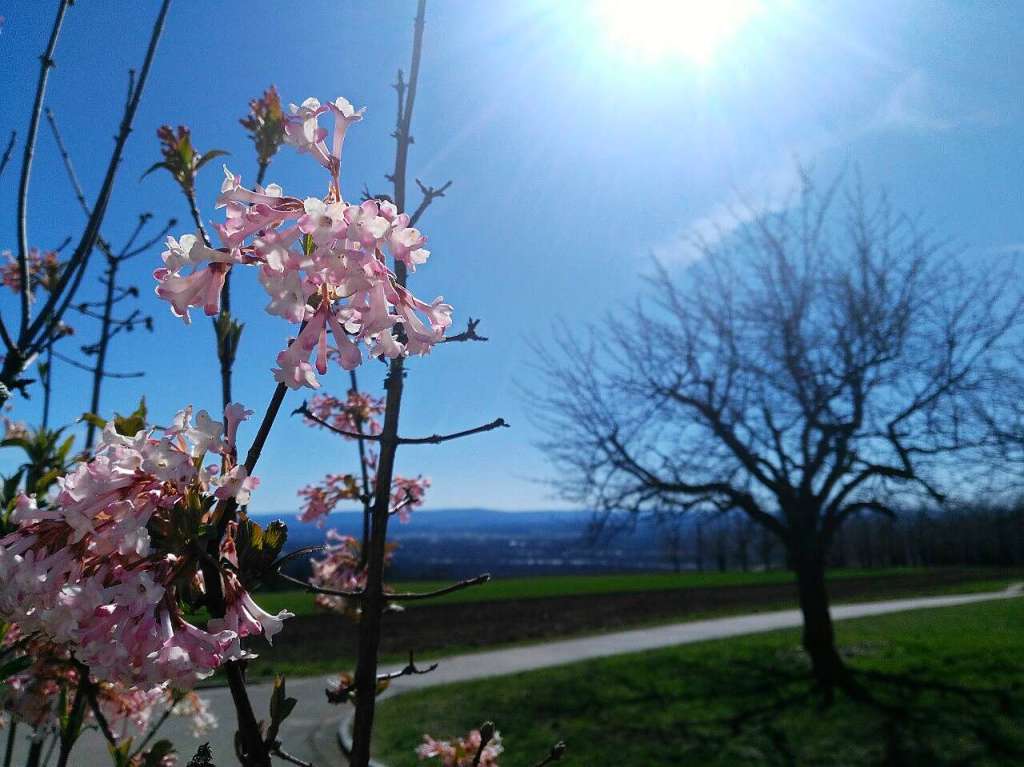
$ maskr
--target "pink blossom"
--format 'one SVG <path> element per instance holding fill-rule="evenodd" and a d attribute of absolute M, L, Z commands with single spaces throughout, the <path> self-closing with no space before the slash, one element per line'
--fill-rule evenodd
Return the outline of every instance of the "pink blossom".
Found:
<path fill-rule="evenodd" d="M 245 504 L 257 482 L 227 454 L 222 424 L 200 410 L 193 421 L 191 406 L 181 410 L 160 438 L 152 428 L 129 437 L 105 427 L 95 455 L 58 480 L 58 490 L 50 506 L 40 511 L 27 499 L 17 501 L 17 529 L 0 540 L 0 620 L 16 623 L 23 634 L 50 643 L 58 655 L 73 656 L 90 667 L 99 680 L 142 691 L 166 684 L 185 689 L 214 672 L 231 654 L 238 641 L 238 631 L 215 625 L 207 632 L 185 620 L 178 590 L 184 583 L 201 594 L 205 582 L 200 573 L 204 563 L 189 546 L 178 551 L 176 541 L 198 537 L 204 520 L 184 513 L 184 508 L 210 508 L 212 497 L 232 497 Z M 266 638 L 277 633 L 286 614 L 272 616 L 262 612 L 231 571 L 221 571 L 223 591 L 238 614 L 239 627 L 249 632 L 255 620 Z M 214 472 L 197 469 L 208 451 L 225 455 L 226 471 L 216 480 Z M 232 436 L 244 407 L 229 407 Z M 223 553 L 237 561 L 237 553 L 226 547 Z"/>
<path fill-rule="evenodd" d="M 429 479 L 421 475 L 415 478 L 409 478 L 397 476 L 393 478 L 391 502 L 392 513 L 398 515 L 400 522 L 405 523 L 409 521 L 411 511 L 422 505 L 425 494 L 431 483 Z"/>
<path fill-rule="evenodd" d="M 248 476 L 245 465 L 238 465 L 225 474 L 216 488 L 215 496 L 219 499 L 233 498 L 239 506 L 248 506 L 252 492 L 259 486 L 259 478 Z"/>
<path fill-rule="evenodd" d="M 236 449 L 236 444 L 237 430 L 241 422 L 246 420 L 253 414 L 252 410 L 247 409 L 242 405 L 238 403 L 229 403 L 225 409 L 225 420 L 226 426 L 224 442 L 228 451 L 234 453 Z"/>
<path fill-rule="evenodd" d="M 385 253 L 411 271 L 428 261 L 427 239 L 393 203 L 370 199 L 357 205 L 347 203 L 341 196 L 339 181 L 341 151 L 349 128 L 364 114 L 343 97 L 325 105 L 311 98 L 296 106 L 283 121 L 286 142 L 315 157 L 331 174 L 326 196 L 300 198 L 286 195 L 278 185 L 254 189 L 243 188 L 241 178 L 225 167 L 225 179 L 215 205 L 225 210 L 225 220 L 214 227 L 224 247 L 211 249 L 191 235 L 168 239 L 163 268 L 156 272 L 157 294 L 169 302 L 173 313 L 188 322 L 190 307 L 202 307 L 207 314 L 216 314 L 227 268 L 255 265 L 269 300 L 265 310 L 294 324 L 305 323 L 293 345 L 280 351 L 272 375 L 292 388 L 317 388 L 332 356 L 344 370 L 355 370 L 366 357 L 396 358 L 408 354 L 425 354 L 442 339 L 451 322 L 452 308 L 439 298 L 427 305 L 401 286 L 387 264 Z M 327 131 L 319 126 L 319 117 L 329 112 L 335 117 L 334 136 L 329 150 L 325 142 Z M 186 276 L 182 271 L 187 265 L 195 270 Z"/>
<path fill-rule="evenodd" d="M 157 280 L 156 294 L 171 304 L 174 315 L 181 318 L 186 324 L 190 324 L 191 319 L 188 311 L 190 307 L 202 307 L 208 316 L 216 316 L 220 310 L 220 293 L 223 288 L 228 268 L 217 263 L 206 269 L 194 271 L 190 275 L 183 277 L 166 269 L 159 269 L 154 272 L 154 276 Z"/>
<path fill-rule="evenodd" d="M 458 738 L 452 741 L 437 740 L 428 735 L 424 735 L 424 742 L 415 750 L 420 760 L 438 758 L 442 767 L 471 767 L 480 748 L 482 737 L 479 730 L 474 729 L 464 738 Z M 484 747 L 478 764 L 482 767 L 497 767 L 499 757 L 503 750 L 500 733 L 495 731 L 492 737 Z"/>

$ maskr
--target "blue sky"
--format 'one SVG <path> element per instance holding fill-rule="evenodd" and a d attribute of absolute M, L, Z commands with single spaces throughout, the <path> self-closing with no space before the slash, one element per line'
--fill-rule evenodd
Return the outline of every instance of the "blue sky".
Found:
<path fill-rule="evenodd" d="M 652 57 L 611 35 L 594 2 L 430 1 L 410 170 L 429 184 L 455 183 L 422 219 L 432 256 L 409 284 L 424 299 L 441 294 L 456 307 L 456 327 L 472 314 L 491 342 L 448 346 L 412 363 L 402 429 L 408 436 L 457 430 L 503 416 L 515 427 L 440 447 L 408 447 L 399 457 L 400 472 L 432 476 L 429 505 L 527 509 L 559 506 L 541 483 L 548 469 L 530 422 L 530 341 L 573 344 L 573 337 L 551 337 L 552 320 L 560 316 L 576 327 L 629 308 L 654 255 L 681 267 L 688 257 L 685 234 L 724 225 L 730 205 L 740 199 L 771 205 L 793 184 L 796 158 L 825 175 L 856 166 L 868 187 L 888 186 L 896 203 L 985 261 L 1013 257 L 1024 248 L 1024 49 L 1018 44 L 1024 9 L 1020 4 L 923 1 L 766 3 L 702 65 L 682 56 Z M 393 164 L 394 74 L 408 63 L 414 2 L 198 2 L 175 1 L 103 232 L 116 244 L 143 210 L 185 221 L 188 211 L 168 176 L 138 177 L 158 156 L 154 130 L 163 123 L 191 125 L 197 147 L 227 149 L 229 166 L 251 182 L 256 162 L 238 121 L 251 97 L 273 82 L 286 100 L 343 95 L 368 112 L 346 141 L 343 193 L 356 199 L 363 185 L 387 191 L 383 176 Z M 127 67 L 139 65 L 157 2 L 77 3 L 68 13 L 48 94 L 88 193 L 97 190 L 123 102 Z M 214 410 L 220 401 L 211 329 L 204 320 L 185 328 L 152 293 L 151 272 L 160 259 L 158 247 L 128 268 L 142 292 L 139 306 L 156 317 L 156 332 L 118 338 L 111 369 L 148 371 L 145 380 L 108 381 L 103 402 L 124 409 L 144 391 L 158 422 L 187 402 Z M 259 471 L 263 481 L 252 507 L 259 511 L 292 511 L 297 487 L 329 471 L 355 470 L 351 447 L 285 418 L 275 428 Z M 0 39 L 0 131 L 24 133 L 38 66 L 56 3 L 22 0 L 0 4 L 6 20 Z M 251 273 L 235 279 L 234 309 L 247 324 L 236 374 L 236 398 L 261 413 L 274 386 L 268 371 L 288 332 L 283 322 L 262 313 L 266 299 Z M 41 130 L 31 192 L 30 242 L 49 248 L 80 229 L 82 220 L 45 124 Z M 283 149 L 267 176 L 302 197 L 319 191 L 324 177 L 311 160 Z M 87 375 L 63 366 L 54 420 L 71 421 L 87 408 Z M 13 247 L 17 161 L 0 180 L 0 249 Z M 209 221 L 221 173 L 211 166 L 198 189 Z M 63 348 L 68 353 L 97 334 L 93 322 L 74 317 L 79 335 Z M 369 363 L 359 371 L 365 389 L 380 390 L 383 366 Z M 15 418 L 38 419 L 39 395 L 16 404 Z M 343 393 L 348 379 L 337 369 L 322 379 L 326 389 Z M 5 317 L 16 310 L 12 295 L 0 297 Z M 100 286 L 92 279 L 81 298 L 98 298 Z M 303 399 L 297 392 L 286 401 L 288 411 Z"/>

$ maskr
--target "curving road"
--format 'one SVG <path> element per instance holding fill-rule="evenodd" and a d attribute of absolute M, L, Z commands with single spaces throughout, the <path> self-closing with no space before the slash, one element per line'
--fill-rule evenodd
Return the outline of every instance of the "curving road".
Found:
<path fill-rule="evenodd" d="M 396 679 L 382 698 L 410 690 L 566 664 L 593 658 L 801 626 L 801 613 L 796 609 L 681 623 L 450 657 L 443 660 L 432 674 Z M 288 680 L 288 694 L 299 699 L 299 704 L 282 729 L 282 739 L 289 752 L 320 767 L 341 767 L 347 764 L 338 746 L 339 720 L 346 719 L 352 709 L 328 705 L 324 693 L 325 681 L 318 677 Z M 220 767 L 228 767 L 235 763 L 233 751 L 233 707 L 226 687 L 203 691 L 222 726 L 197 741 L 183 722 L 171 717 L 160 734 L 177 744 L 183 766 L 201 742 L 208 740 L 214 751 L 214 762 Z M 1018 584 L 1003 591 L 953 596 L 926 597 L 834 606 L 831 613 L 835 621 L 917 609 L 953 606 L 1020 596 L 1024 589 Z M 72 764 L 100 767 L 111 763 L 104 741 L 96 732 L 85 733 L 73 754 Z M 256 715 L 266 716 L 270 684 L 256 684 L 251 689 Z M 344 721 L 339 732 L 346 738 Z M 288 764 L 279 758 L 274 764 Z"/>

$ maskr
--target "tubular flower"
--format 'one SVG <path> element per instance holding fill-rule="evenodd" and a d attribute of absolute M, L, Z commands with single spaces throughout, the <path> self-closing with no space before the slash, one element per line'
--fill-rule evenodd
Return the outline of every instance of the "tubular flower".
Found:
<path fill-rule="evenodd" d="M 40 287 L 48 291 L 55 287 L 60 278 L 65 264 L 61 262 L 57 251 L 42 251 L 36 247 L 31 247 L 27 254 L 27 265 L 29 277 L 30 297 L 34 297 L 36 289 Z M 4 250 L 1 255 L 5 258 L 5 263 L 0 264 L 0 283 L 7 287 L 13 292 L 18 293 L 21 289 L 21 279 L 19 266 L 17 260 L 9 250 Z"/>
<path fill-rule="evenodd" d="M 202 630 L 185 619 L 183 605 L 204 603 L 201 554 L 217 527 L 218 498 L 246 503 L 255 483 L 235 461 L 224 437 L 224 425 L 200 410 L 193 421 L 192 407 L 181 410 L 160 436 L 153 428 L 130 435 L 119 434 L 111 421 L 94 456 L 57 481 L 59 490 L 50 507 L 38 508 L 27 499 L 17 504 L 17 529 L 0 540 L 0 618 L 16 623 L 23 634 L 43 638 L 61 652 L 86 664 L 97 678 L 127 687 L 188 689 L 215 671 L 225 660 L 240 656 L 239 638 L 253 632 L 255 624 L 269 639 L 288 615 L 269 616 L 257 607 L 232 570 L 219 570 L 227 609 L 226 620 Z M 203 467 L 208 452 L 220 455 L 225 463 L 224 473 Z"/>
<path fill-rule="evenodd" d="M 345 400 L 326 394 L 316 394 L 308 405 L 309 413 L 332 427 L 351 434 L 377 435 L 382 431 L 378 417 L 384 413 L 384 400 L 356 390 L 349 390 Z M 356 476 L 349 474 L 328 474 L 318 483 L 308 485 L 297 491 L 304 504 L 300 520 L 304 522 L 316 522 L 323 526 L 325 517 L 334 510 L 341 501 L 359 499 L 360 491 Z M 392 514 L 397 514 L 401 523 L 409 522 L 409 513 L 422 504 L 426 491 L 430 486 L 430 479 L 422 476 L 414 478 L 395 476 L 392 481 L 390 505 Z M 369 487 L 374 488 L 377 456 L 372 450 L 367 450 L 364 462 Z M 307 417 L 304 422 L 313 428 L 324 425 Z M 358 439 L 346 435 L 345 439 Z"/>
<path fill-rule="evenodd" d="M 448 741 L 436 740 L 429 735 L 424 735 L 424 742 L 416 750 L 417 756 L 422 760 L 435 758 L 440 760 L 441 767 L 471 767 L 475 764 L 485 767 L 497 767 L 499 757 L 503 750 L 500 734 L 496 731 L 483 749 L 479 762 L 474 761 L 480 746 L 482 737 L 479 730 L 472 730 L 466 737 Z"/>
<path fill-rule="evenodd" d="M 0 709 L 14 719 L 38 730 L 56 730 L 62 717 L 67 717 L 73 695 L 65 693 L 78 686 L 80 671 L 71 661 L 67 649 L 42 640 L 29 638 L 28 643 L 17 650 L 33 660 L 29 667 L 6 679 L 0 694 Z M 217 725 L 216 718 L 209 713 L 207 702 L 194 693 L 185 695 L 162 686 L 132 686 L 93 678 L 92 683 L 100 709 L 115 736 L 121 738 L 146 729 L 157 710 L 171 708 L 174 714 L 193 718 L 193 732 L 201 733 Z M 16 624 L 9 624 L 2 644 L 9 649 L 18 640 L 24 640 Z M 87 711 L 86 725 L 92 724 L 93 713 L 90 707 Z"/>
<path fill-rule="evenodd" d="M 310 581 L 313 585 L 338 591 L 357 591 L 365 588 L 367 575 L 362 562 L 362 552 L 360 543 L 355 537 L 340 534 L 334 530 L 328 530 L 326 536 L 328 542 L 318 558 L 311 560 L 312 570 Z M 353 605 L 343 597 L 325 594 L 316 594 L 315 603 L 325 609 L 350 614 L 358 614 L 358 605 Z M 389 563 L 394 555 L 395 544 L 388 544 L 385 560 L 385 564 Z"/>
<path fill-rule="evenodd" d="M 291 343 L 279 352 L 273 376 L 291 389 L 319 387 L 318 376 L 326 373 L 332 358 L 345 370 L 355 370 L 367 356 L 388 358 L 428 354 L 452 323 L 452 308 L 439 297 L 427 304 L 405 289 L 387 265 L 386 256 L 411 271 L 428 260 L 427 239 L 391 202 L 371 199 L 354 206 L 340 196 L 341 151 L 349 127 L 362 119 L 363 112 L 341 97 L 326 105 L 311 97 L 283 116 L 284 141 L 301 152 L 312 155 L 330 174 L 329 193 L 324 197 L 289 197 L 277 184 L 249 190 L 228 168 L 215 206 L 225 209 L 225 222 L 214 225 L 222 247 L 212 249 L 191 235 L 168 239 L 162 267 L 155 272 L 158 296 L 168 301 L 174 314 L 189 323 L 189 308 L 200 307 L 209 315 L 219 313 L 219 298 L 228 270 L 238 266 L 253 266 L 270 300 L 265 311 L 300 326 Z M 319 123 L 320 116 L 333 116 L 333 138 Z"/>

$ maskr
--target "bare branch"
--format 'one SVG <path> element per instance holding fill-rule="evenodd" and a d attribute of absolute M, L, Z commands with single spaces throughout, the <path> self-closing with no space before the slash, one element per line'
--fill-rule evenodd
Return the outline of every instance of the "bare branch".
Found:
<path fill-rule="evenodd" d="M 560 761 L 567 751 L 567 745 L 562 741 L 558 741 L 551 749 L 548 755 L 534 766 L 537 767 L 545 767 L 547 765 L 556 761 Z"/>
<path fill-rule="evenodd" d="M 499 428 L 509 428 L 509 424 L 502 418 L 498 418 L 491 422 L 477 427 L 445 435 L 437 434 L 425 437 L 410 438 L 406 437 L 389 438 L 383 434 L 374 435 L 357 432 L 352 432 L 336 427 L 312 413 L 308 407 L 308 403 L 304 402 L 299 407 L 292 411 L 292 415 L 300 415 L 337 434 L 352 439 L 370 441 L 386 444 L 390 443 L 400 445 L 439 444 L 448 441 L 489 431 Z"/>
<path fill-rule="evenodd" d="M 386 593 L 386 599 L 393 601 L 415 601 L 424 600 L 463 590 L 475 586 L 484 584 L 490 581 L 491 577 L 489 573 L 485 573 L 475 577 L 461 581 L 443 588 L 428 592 Z"/>
<path fill-rule="evenodd" d="M 30 288 L 28 259 L 27 205 L 32 163 L 37 139 L 39 120 L 41 115 L 50 69 L 56 66 L 53 57 L 61 28 L 70 0 L 60 0 L 55 18 L 46 48 L 40 59 L 40 70 L 24 148 L 21 172 L 17 196 L 18 262 L 21 285 L 20 289 L 21 307 L 19 341 L 24 337 L 29 323 Z"/>
<path fill-rule="evenodd" d="M 476 329 L 481 319 L 474 319 L 469 317 L 467 323 L 467 329 L 461 333 L 451 336 L 447 336 L 440 341 L 440 343 L 465 342 L 468 341 L 478 341 L 485 342 L 490 339 L 477 334 Z"/>
<path fill-rule="evenodd" d="M 12 154 L 16 139 L 16 130 L 12 130 L 9 139 L 8 143 L 0 160 L 0 177 L 2 177 L 4 171 L 9 163 Z"/>
<path fill-rule="evenodd" d="M 267 438 L 279 411 L 288 387 L 284 383 L 279 383 L 276 388 L 268 405 L 256 436 L 246 456 L 245 465 L 247 473 L 251 475 L 260 457 Z"/>
<path fill-rule="evenodd" d="M 53 356 L 58 359 L 79 369 L 92 373 L 97 373 L 98 367 L 89 366 L 79 362 L 61 353 L 54 351 Z M 144 372 L 117 373 L 104 370 L 101 375 L 105 378 L 123 379 L 140 378 L 145 376 Z"/>
<path fill-rule="evenodd" d="M 415 180 L 421 192 L 422 196 L 421 201 L 410 218 L 410 225 L 415 227 L 421 217 L 433 201 L 434 199 L 445 196 L 445 192 L 450 188 L 453 182 L 450 180 L 438 188 L 424 185 L 418 177 Z"/>
<path fill-rule="evenodd" d="M 54 290 L 39 314 L 19 340 L 21 348 L 33 353 L 39 349 L 39 334 L 45 325 L 56 325 L 73 298 L 81 279 L 86 263 L 99 235 L 100 226 L 105 215 L 113 189 L 115 177 L 127 142 L 163 29 L 171 0 L 163 0 L 153 26 L 140 76 L 131 101 L 123 117 L 107 170 L 96 201 L 92 206 L 92 212 L 77 246 Z"/>
<path fill-rule="evenodd" d="M 270 750 L 270 754 L 277 756 L 285 761 L 298 766 L 299 767 L 313 767 L 313 763 L 308 761 L 303 760 L 284 751 L 278 746 L 273 746 Z"/>

